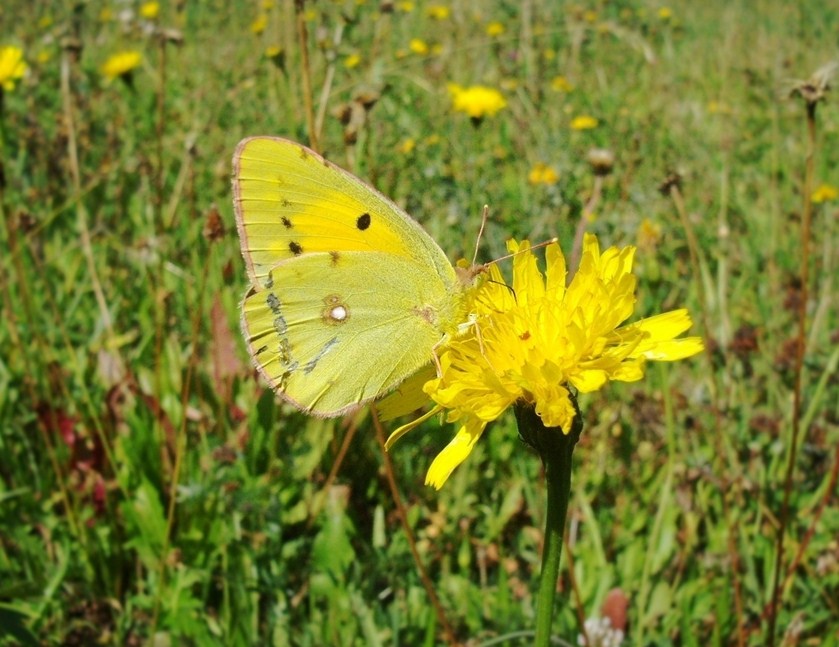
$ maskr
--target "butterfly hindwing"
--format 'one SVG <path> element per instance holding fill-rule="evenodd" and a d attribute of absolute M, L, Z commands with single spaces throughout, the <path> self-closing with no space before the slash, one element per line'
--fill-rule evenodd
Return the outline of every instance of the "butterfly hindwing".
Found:
<path fill-rule="evenodd" d="M 446 285 L 438 279 L 430 281 L 426 269 L 409 259 L 380 252 L 338 252 L 314 253 L 280 262 L 271 272 L 265 289 L 251 289 L 243 304 L 243 325 L 251 353 L 263 375 L 275 389 L 300 408 L 319 415 L 336 415 L 391 390 L 407 377 L 431 360 L 431 350 L 441 335 L 438 315 L 452 297 Z M 419 286 L 418 290 L 405 290 L 406 286 Z"/>

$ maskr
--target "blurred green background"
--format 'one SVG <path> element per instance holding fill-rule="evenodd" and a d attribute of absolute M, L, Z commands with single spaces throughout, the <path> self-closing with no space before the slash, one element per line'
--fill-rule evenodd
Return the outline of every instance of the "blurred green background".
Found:
<path fill-rule="evenodd" d="M 314 130 L 325 156 L 372 183 L 417 218 L 453 259 L 471 257 L 484 203 L 492 214 L 480 258 L 498 258 L 510 236 L 540 241 L 557 235 L 568 254 L 580 222 L 606 245 L 637 245 L 638 317 L 687 306 L 709 349 L 704 356 L 650 369 L 643 383 L 616 384 L 580 400 L 587 423 L 576 456 L 555 635 L 576 645 L 583 619 L 626 616 L 624 645 L 767 645 L 773 624 L 776 645 L 837 645 L 839 626 L 837 307 L 838 116 L 833 94 L 815 110 L 809 135 L 805 101 L 792 90 L 823 89 L 839 35 L 839 8 L 823 2 L 486 2 L 358 1 L 293 3 L 289 0 L 140 2 L 6 0 L 0 7 L 0 210 L 0 350 L 0 645 L 437 645 L 449 639 L 470 645 L 530 643 L 545 509 L 540 461 L 519 442 L 511 417 L 493 426 L 439 494 L 422 484 L 426 468 L 454 431 L 431 420 L 390 452 L 410 534 L 401 525 L 371 417 L 311 420 L 282 404 L 255 376 L 238 329 L 238 305 L 247 286 L 232 214 L 229 160 L 241 137 L 269 133 L 308 143 Z M 450 84 L 484 86 L 502 94 L 505 107 L 475 119 L 455 108 Z M 779 529 L 784 537 L 779 611 L 770 619 Z M 413 540 L 444 613 L 435 613 L 409 546 Z M 802 226 L 813 208 L 808 278 L 802 282 Z M 809 317 L 803 338 L 796 331 L 801 299 Z M 785 485 L 796 417 L 798 424 L 790 486 Z M 803 342 L 806 357 L 799 373 L 794 356 Z M 811 138 L 815 145 L 811 175 L 805 169 Z"/>

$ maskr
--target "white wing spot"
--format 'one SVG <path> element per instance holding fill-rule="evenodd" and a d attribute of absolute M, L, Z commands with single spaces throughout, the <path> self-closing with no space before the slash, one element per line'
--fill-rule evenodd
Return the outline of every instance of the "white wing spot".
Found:
<path fill-rule="evenodd" d="M 342 324 L 349 319 L 350 313 L 348 306 L 343 301 L 339 295 L 329 295 L 324 300 L 326 306 L 322 313 L 322 317 L 325 323 L 332 325 Z"/>

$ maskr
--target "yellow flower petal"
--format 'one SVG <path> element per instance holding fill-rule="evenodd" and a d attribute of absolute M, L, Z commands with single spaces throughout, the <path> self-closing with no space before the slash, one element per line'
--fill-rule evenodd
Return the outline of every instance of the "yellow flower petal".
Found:
<path fill-rule="evenodd" d="M 485 428 L 485 424 L 472 420 L 460 428 L 451 442 L 439 453 L 430 466 L 426 476 L 426 484 L 434 487 L 439 490 L 455 468 L 461 464 L 468 456 Z"/>
<path fill-rule="evenodd" d="M 601 250 L 597 238 L 586 234 L 578 271 L 566 289 L 566 263 L 557 243 L 550 243 L 545 252 L 547 267 L 543 276 L 528 242 L 508 242 L 508 249 L 513 256 L 512 285 L 507 287 L 497 266 L 490 266 L 485 279 L 470 296 L 468 309 L 473 319 L 441 346 L 439 354 L 441 373 L 422 387 L 436 404 L 435 413 L 445 410 L 447 421 L 462 423 L 454 439 L 433 462 L 426 481 L 438 489 L 470 452 L 486 424 L 498 418 L 508 408 L 518 402 L 533 406 L 545 425 L 570 432 L 576 413 L 569 391 L 569 385 L 584 393 L 600 389 L 609 381 L 634 381 L 642 378 L 647 360 L 673 361 L 702 351 L 701 338 L 674 339 L 691 327 L 690 317 L 684 309 L 656 315 L 626 326 L 620 325 L 632 315 L 635 303 L 634 246 Z M 398 429 L 392 438 L 401 436 L 414 425 Z"/>

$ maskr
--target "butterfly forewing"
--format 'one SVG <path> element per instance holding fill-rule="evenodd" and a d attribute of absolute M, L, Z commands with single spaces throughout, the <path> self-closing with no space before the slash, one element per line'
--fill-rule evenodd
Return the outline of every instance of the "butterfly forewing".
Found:
<path fill-rule="evenodd" d="M 358 179 L 299 144 L 279 138 L 256 137 L 241 141 L 234 158 L 234 202 L 242 247 L 251 280 L 255 283 L 263 279 L 276 263 L 292 257 L 314 252 L 379 250 L 413 259 L 432 268 L 438 274 L 454 280 L 452 268 L 444 253 L 420 226 L 391 201 Z"/>

